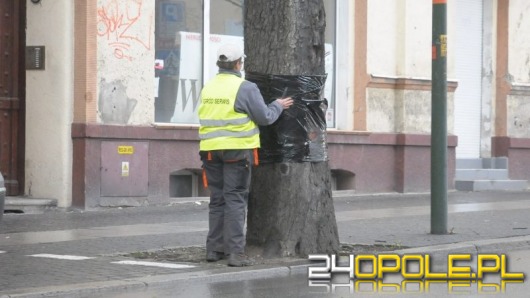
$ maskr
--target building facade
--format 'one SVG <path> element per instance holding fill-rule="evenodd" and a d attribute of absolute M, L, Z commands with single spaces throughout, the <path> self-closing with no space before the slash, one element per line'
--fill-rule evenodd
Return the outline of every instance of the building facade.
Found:
<path fill-rule="evenodd" d="M 207 194 L 198 179 L 201 165 L 199 160 L 196 109 L 201 85 L 216 73 L 214 51 L 225 41 L 243 44 L 243 1 L 149 0 L 34 0 L 20 1 L 0 0 L 2 14 L 0 49 L 5 55 L 0 60 L 0 70 L 6 74 L 0 81 L 0 107 L 5 114 L 1 121 L 1 169 L 9 195 L 57 199 L 59 207 L 96 208 L 110 206 L 136 206 L 167 203 L 171 197 L 203 196 Z M 324 0 L 326 11 L 326 69 L 328 76 L 324 93 L 330 104 L 326 113 L 328 154 L 335 189 L 362 192 L 421 192 L 430 190 L 431 69 L 432 57 L 432 2 L 420 0 Z M 530 2 L 523 0 L 447 0 L 448 152 L 448 186 L 454 188 L 455 165 L 457 158 L 508 157 L 510 178 L 530 180 L 530 61 L 529 47 L 530 19 L 522 17 L 530 12 Z"/>

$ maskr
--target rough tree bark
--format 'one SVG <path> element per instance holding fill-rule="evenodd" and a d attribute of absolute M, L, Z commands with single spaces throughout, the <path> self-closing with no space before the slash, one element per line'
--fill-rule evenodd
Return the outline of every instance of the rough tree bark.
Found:
<path fill-rule="evenodd" d="M 287 162 L 262 164 L 253 170 L 251 190 L 249 201 L 247 235 L 247 251 L 258 253 L 268 257 L 287 256 L 304 256 L 314 253 L 335 253 L 340 248 L 331 191 L 330 169 L 326 159 L 320 162 Z M 246 0 L 244 12 L 245 22 L 245 71 L 265 74 L 286 75 L 321 75 L 325 74 L 324 56 L 325 52 L 324 45 L 325 15 L 323 0 Z"/>

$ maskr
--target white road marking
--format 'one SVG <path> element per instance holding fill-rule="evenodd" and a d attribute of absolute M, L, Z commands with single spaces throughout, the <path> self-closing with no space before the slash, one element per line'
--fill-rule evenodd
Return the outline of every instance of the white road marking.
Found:
<path fill-rule="evenodd" d="M 82 260 L 95 259 L 92 257 L 79 256 L 69 255 L 64 255 L 46 254 L 36 254 L 32 255 L 28 255 L 32 257 L 47 258 L 57 259 L 70 260 Z"/>
<path fill-rule="evenodd" d="M 0 251 L 0 254 L 6 253 L 6 251 Z"/>
<path fill-rule="evenodd" d="M 112 262 L 113 264 L 134 265 L 148 266 L 155 267 L 169 268 L 174 269 L 178 269 L 193 268 L 196 266 L 180 264 L 164 263 L 153 262 L 141 261 L 118 261 L 116 262 Z"/>

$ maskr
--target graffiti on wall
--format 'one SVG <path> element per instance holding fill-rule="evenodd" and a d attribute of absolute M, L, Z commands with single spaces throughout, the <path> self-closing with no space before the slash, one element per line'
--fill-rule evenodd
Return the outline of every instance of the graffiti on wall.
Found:
<path fill-rule="evenodd" d="M 118 59 L 124 59 L 130 61 L 134 60 L 134 53 L 138 53 L 137 46 L 149 51 L 151 51 L 151 45 L 153 22 L 153 14 L 146 14 L 142 9 L 145 0 L 101 0 L 97 10 L 97 32 L 99 37 L 105 39 L 109 46 L 113 51 L 113 55 Z"/>

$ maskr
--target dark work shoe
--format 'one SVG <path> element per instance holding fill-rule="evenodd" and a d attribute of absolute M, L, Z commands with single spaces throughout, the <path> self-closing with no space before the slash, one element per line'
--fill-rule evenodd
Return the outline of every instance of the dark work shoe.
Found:
<path fill-rule="evenodd" d="M 249 266 L 255 265 L 254 264 L 254 260 L 243 254 L 230 254 L 228 260 L 228 266 L 236 267 Z"/>
<path fill-rule="evenodd" d="M 220 260 L 224 258 L 224 253 L 213 251 L 209 251 L 211 252 L 207 252 L 206 260 L 209 262 L 215 262 Z"/>

